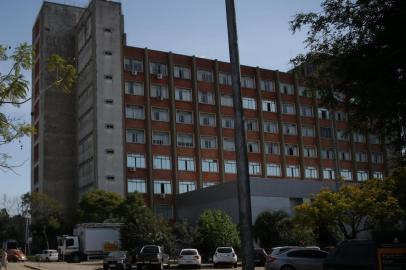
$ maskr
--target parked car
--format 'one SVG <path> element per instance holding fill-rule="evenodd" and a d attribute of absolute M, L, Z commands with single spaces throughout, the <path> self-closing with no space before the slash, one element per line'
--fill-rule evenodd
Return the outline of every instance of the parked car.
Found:
<path fill-rule="evenodd" d="M 36 260 L 39 261 L 44 261 L 49 262 L 54 261 L 58 261 L 59 257 L 58 251 L 56 250 L 42 250 L 42 252 L 38 254 L 35 255 Z"/>
<path fill-rule="evenodd" d="M 266 259 L 268 255 L 264 249 L 262 248 L 255 248 L 254 251 L 254 262 L 256 266 L 264 266 L 266 261 Z"/>
<path fill-rule="evenodd" d="M 194 266 L 200 268 L 201 266 L 201 257 L 197 249 L 182 249 L 179 255 L 178 260 L 178 266 L 181 267 L 190 266 Z"/>
<path fill-rule="evenodd" d="M 162 270 L 164 267 L 169 265 L 169 255 L 164 252 L 164 248 L 160 246 L 154 245 L 145 245 L 147 246 L 143 246 L 139 254 L 138 254 L 136 259 L 137 269 L 141 269 L 145 266 L 149 268 L 149 269 L 153 268 Z"/>
<path fill-rule="evenodd" d="M 235 267 L 236 269 L 237 265 L 237 256 L 233 248 L 231 247 L 218 247 L 215 252 L 213 256 L 213 265 L 215 269 L 218 265 L 231 265 Z"/>
<path fill-rule="evenodd" d="M 324 259 L 328 256 L 327 252 L 315 249 L 302 247 L 303 248 L 293 248 L 281 253 L 277 255 L 273 255 L 269 256 L 265 265 L 265 270 L 323 270 L 323 263 Z"/>
<path fill-rule="evenodd" d="M 113 251 L 108 254 L 104 259 L 103 264 L 103 270 L 113 269 L 124 270 L 131 269 L 131 261 L 126 251 Z"/>
<path fill-rule="evenodd" d="M 19 249 L 8 249 L 7 252 L 7 260 L 11 262 L 23 262 L 27 260 L 27 259 L 24 253 Z"/>
<path fill-rule="evenodd" d="M 304 247 L 298 246 L 283 246 L 279 247 L 276 247 L 272 248 L 270 255 L 272 256 L 281 254 L 282 253 L 288 250 L 296 248 L 302 248 Z M 320 248 L 316 246 L 308 246 L 304 248 L 312 249 L 319 250 L 320 250 Z"/>

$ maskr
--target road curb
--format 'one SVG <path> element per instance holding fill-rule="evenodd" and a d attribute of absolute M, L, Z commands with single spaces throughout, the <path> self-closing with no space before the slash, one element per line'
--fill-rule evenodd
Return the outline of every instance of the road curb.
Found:
<path fill-rule="evenodd" d="M 41 268 L 29 265 L 24 264 L 24 267 L 34 270 L 44 270 Z"/>

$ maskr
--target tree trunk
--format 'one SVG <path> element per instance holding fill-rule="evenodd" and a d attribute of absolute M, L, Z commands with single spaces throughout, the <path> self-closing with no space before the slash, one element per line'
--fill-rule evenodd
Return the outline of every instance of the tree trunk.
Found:
<path fill-rule="evenodd" d="M 42 232 L 43 232 L 44 239 L 46 244 L 46 249 L 49 249 L 49 243 L 47 234 L 46 230 L 46 226 L 44 224 L 43 228 Z"/>

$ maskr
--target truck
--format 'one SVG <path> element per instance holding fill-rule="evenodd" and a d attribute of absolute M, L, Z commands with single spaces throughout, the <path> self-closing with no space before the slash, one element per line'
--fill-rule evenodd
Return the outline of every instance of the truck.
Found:
<path fill-rule="evenodd" d="M 57 237 L 59 259 L 70 262 L 79 262 L 83 260 L 87 260 L 99 258 L 103 258 L 110 252 L 119 250 L 121 247 L 120 229 L 123 224 L 121 223 L 84 223 L 76 225 L 73 231 L 73 235 L 63 235 Z"/>
<path fill-rule="evenodd" d="M 148 269 L 152 269 L 161 270 L 165 267 L 169 266 L 169 255 L 164 252 L 164 248 L 160 246 L 156 245 L 146 245 L 142 247 L 142 248 L 138 255 L 137 254 L 136 261 L 137 269 L 142 269 L 145 265 Z"/>

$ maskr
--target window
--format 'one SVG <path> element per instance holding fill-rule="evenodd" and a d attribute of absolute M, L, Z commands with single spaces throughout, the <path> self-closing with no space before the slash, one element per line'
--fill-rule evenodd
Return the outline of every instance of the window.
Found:
<path fill-rule="evenodd" d="M 127 182 L 128 188 L 127 186 L 128 190 L 129 193 L 134 192 L 142 193 L 146 193 L 146 184 L 144 179 L 128 179 L 128 184 Z"/>
<path fill-rule="evenodd" d="M 253 88 L 251 89 L 255 88 L 255 81 L 253 77 L 247 76 L 241 76 L 241 87 L 246 88 Z"/>
<path fill-rule="evenodd" d="M 351 159 L 351 153 L 348 151 L 340 151 L 339 154 L 339 159 L 343 161 L 350 161 Z"/>
<path fill-rule="evenodd" d="M 144 87 L 142 83 L 138 83 L 130 81 L 126 81 L 125 84 L 125 92 L 126 94 L 135 95 L 143 96 L 144 94 Z"/>
<path fill-rule="evenodd" d="M 323 179 L 330 180 L 335 179 L 335 173 L 334 169 L 330 168 L 324 168 L 323 171 Z"/>
<path fill-rule="evenodd" d="M 233 97 L 231 95 L 227 95 L 223 94 L 221 96 L 221 105 L 224 106 L 228 107 L 232 107 L 234 106 L 233 103 Z"/>
<path fill-rule="evenodd" d="M 273 121 L 264 121 L 264 132 L 269 133 L 278 133 L 278 126 L 277 122 Z"/>
<path fill-rule="evenodd" d="M 315 158 L 317 157 L 317 153 L 315 147 L 311 146 L 304 146 L 303 149 L 303 153 L 304 157 L 311 158 Z"/>
<path fill-rule="evenodd" d="M 285 155 L 290 156 L 297 156 L 298 154 L 298 147 L 297 145 L 289 144 L 285 144 Z"/>
<path fill-rule="evenodd" d="M 380 138 L 379 136 L 374 134 L 370 134 L 370 144 L 380 144 Z"/>
<path fill-rule="evenodd" d="M 155 216 L 157 216 L 161 217 L 166 220 L 173 219 L 173 209 L 171 205 L 163 204 L 155 204 L 154 208 L 154 212 Z"/>
<path fill-rule="evenodd" d="M 171 168 L 171 163 L 170 158 L 171 157 L 167 156 L 158 155 L 153 157 L 153 168 L 156 169 L 170 170 Z"/>
<path fill-rule="evenodd" d="M 345 180 L 347 181 L 351 181 L 352 179 L 352 172 L 350 170 L 346 169 L 342 169 L 340 172 L 341 177 Z"/>
<path fill-rule="evenodd" d="M 314 179 L 318 178 L 318 173 L 317 168 L 313 167 L 305 167 L 305 177 L 308 178 Z"/>
<path fill-rule="evenodd" d="M 197 70 L 197 80 L 201 81 L 212 82 L 213 82 L 213 73 L 211 71 L 201 70 Z"/>
<path fill-rule="evenodd" d="M 354 132 L 356 133 L 353 133 L 353 139 L 355 143 L 365 143 L 366 141 L 366 136 L 363 134 L 358 132 Z"/>
<path fill-rule="evenodd" d="M 126 142 L 129 143 L 136 143 L 143 144 L 145 143 L 145 139 L 144 130 L 128 129 L 126 131 Z"/>
<path fill-rule="evenodd" d="M 114 152 L 114 149 L 107 149 L 105 150 L 106 154 L 110 154 L 110 155 L 114 154 L 115 150 Z"/>
<path fill-rule="evenodd" d="M 326 120 L 330 119 L 330 117 L 329 110 L 324 108 L 318 108 L 318 118 L 321 119 L 326 119 Z"/>
<path fill-rule="evenodd" d="M 366 162 L 368 161 L 367 154 L 366 152 L 357 152 L 355 153 L 356 161 L 359 162 Z"/>
<path fill-rule="evenodd" d="M 167 180 L 154 180 L 154 194 L 172 194 L 172 191 L 171 182 Z"/>
<path fill-rule="evenodd" d="M 346 121 L 347 119 L 347 114 L 345 112 L 341 111 L 336 111 L 335 114 L 335 119 L 338 121 Z"/>
<path fill-rule="evenodd" d="M 107 80 L 111 81 L 113 79 L 112 75 L 106 75 L 104 76 L 105 80 Z"/>
<path fill-rule="evenodd" d="M 276 112 L 276 102 L 271 100 L 265 100 L 263 101 L 262 102 L 262 110 L 268 112 Z"/>
<path fill-rule="evenodd" d="M 313 107 L 308 105 L 301 105 L 300 108 L 301 116 L 306 117 L 313 117 Z"/>
<path fill-rule="evenodd" d="M 196 184 L 194 182 L 188 181 L 179 181 L 179 193 L 183 193 L 192 191 L 196 190 Z"/>
<path fill-rule="evenodd" d="M 372 152 L 371 155 L 372 159 L 372 163 L 378 164 L 382 164 L 383 162 L 383 157 L 382 153 L 376 152 Z"/>
<path fill-rule="evenodd" d="M 262 91 L 266 91 L 269 92 L 274 91 L 273 84 L 273 82 L 268 80 L 261 80 L 260 82 L 260 86 Z"/>
<path fill-rule="evenodd" d="M 247 144 L 247 151 L 250 153 L 259 153 L 260 151 L 259 147 L 259 143 L 255 141 L 248 141 Z"/>
<path fill-rule="evenodd" d="M 258 123 L 256 119 L 246 119 L 244 122 L 244 126 L 246 131 L 258 131 Z"/>
<path fill-rule="evenodd" d="M 114 103 L 113 99 L 105 99 L 105 103 L 111 105 Z"/>
<path fill-rule="evenodd" d="M 142 72 L 143 70 L 143 61 L 141 60 L 126 58 L 124 60 L 124 69 L 125 71 L 136 72 Z"/>
<path fill-rule="evenodd" d="M 199 103 L 208 104 L 215 104 L 215 101 L 213 92 L 201 91 L 199 91 L 198 95 L 199 99 Z"/>
<path fill-rule="evenodd" d="M 281 168 L 279 164 L 267 164 L 267 176 L 281 176 Z"/>
<path fill-rule="evenodd" d="M 249 175 L 260 175 L 261 173 L 261 166 L 259 162 L 249 162 Z"/>
<path fill-rule="evenodd" d="M 183 147 L 192 148 L 193 146 L 193 135 L 191 134 L 177 134 L 177 146 L 179 147 Z"/>
<path fill-rule="evenodd" d="M 219 76 L 219 83 L 223 85 L 232 85 L 232 81 L 231 74 L 225 73 L 220 73 Z"/>
<path fill-rule="evenodd" d="M 315 135 L 315 130 L 313 126 L 302 126 L 302 136 L 307 137 L 314 137 Z"/>
<path fill-rule="evenodd" d="M 296 124 L 284 123 L 283 126 L 283 134 L 288 135 L 297 135 L 297 128 Z"/>
<path fill-rule="evenodd" d="M 179 123 L 188 124 L 192 124 L 193 122 L 193 113 L 189 111 L 183 111 L 177 110 L 176 113 L 176 122 Z"/>
<path fill-rule="evenodd" d="M 237 173 L 237 169 L 236 162 L 235 160 L 225 160 L 224 163 L 224 169 L 225 173 L 231 174 L 235 174 Z"/>
<path fill-rule="evenodd" d="M 169 98 L 169 94 L 167 86 L 161 85 L 151 85 L 151 94 L 150 92 L 151 97 L 153 97 L 161 100 L 163 99 L 167 99 Z"/>
<path fill-rule="evenodd" d="M 337 140 L 344 141 L 348 141 L 350 140 L 349 136 L 347 132 L 343 130 L 337 130 Z"/>
<path fill-rule="evenodd" d="M 185 101 L 189 102 L 192 101 L 192 93 L 191 89 L 179 88 L 175 88 L 175 99 L 179 101 Z"/>
<path fill-rule="evenodd" d="M 295 165 L 288 165 L 286 168 L 286 173 L 287 177 L 299 177 L 299 167 Z"/>
<path fill-rule="evenodd" d="M 334 149 L 322 149 L 321 152 L 322 158 L 325 159 L 332 159 L 336 158 L 334 156 Z"/>
<path fill-rule="evenodd" d="M 168 109 L 158 108 L 152 108 L 151 111 L 152 112 L 151 119 L 155 121 L 161 121 L 168 122 L 169 120 L 169 111 Z"/>
<path fill-rule="evenodd" d="M 222 120 L 222 127 L 225 128 L 234 128 L 234 118 L 232 117 L 223 117 Z"/>
<path fill-rule="evenodd" d="M 377 172 L 373 172 L 373 178 L 376 179 L 381 179 L 381 181 L 384 177 L 384 176 L 383 172 L 379 172 L 375 171 Z"/>
<path fill-rule="evenodd" d="M 266 154 L 279 155 L 280 153 L 280 147 L 279 143 L 271 142 L 266 142 L 265 145 L 265 152 Z"/>
<path fill-rule="evenodd" d="M 369 176 L 367 171 L 357 171 L 357 180 L 360 181 L 364 181 L 368 180 Z"/>
<path fill-rule="evenodd" d="M 281 83 L 280 86 L 280 90 L 281 94 L 292 95 L 294 95 L 294 89 L 293 85 L 289 84 Z"/>
<path fill-rule="evenodd" d="M 298 88 L 299 94 L 299 96 L 311 98 L 312 96 L 311 91 L 305 87 L 301 86 L 299 86 Z"/>
<path fill-rule="evenodd" d="M 181 171 L 195 171 L 195 163 L 193 157 L 178 157 L 178 170 Z"/>
<path fill-rule="evenodd" d="M 114 124 L 105 124 L 105 128 L 108 129 L 114 129 Z"/>
<path fill-rule="evenodd" d="M 245 109 L 249 109 L 256 110 L 256 100 L 253 98 L 244 97 L 242 98 L 243 104 L 243 108 Z"/>
<path fill-rule="evenodd" d="M 208 126 L 215 127 L 216 125 L 216 115 L 212 114 L 202 113 L 200 113 L 200 125 L 203 126 Z"/>
<path fill-rule="evenodd" d="M 320 127 L 320 136 L 323 138 L 332 138 L 332 129 L 330 128 L 324 127 Z"/>
<path fill-rule="evenodd" d="M 163 76 L 167 76 L 168 74 L 167 69 L 167 65 L 165 64 L 160 63 L 156 63 L 150 62 L 150 73 L 153 74 L 157 74 L 155 75 L 162 74 Z"/>
<path fill-rule="evenodd" d="M 174 66 L 174 76 L 175 78 L 186 79 L 191 79 L 191 73 L 189 68 L 185 67 L 178 66 Z"/>
<path fill-rule="evenodd" d="M 218 164 L 217 160 L 207 159 L 203 159 L 202 162 L 202 171 L 205 172 L 218 172 Z"/>
<path fill-rule="evenodd" d="M 295 106 L 295 104 L 289 103 L 282 103 L 282 113 L 286 114 L 293 115 L 296 113 Z"/>
<path fill-rule="evenodd" d="M 217 142 L 216 137 L 212 136 L 201 136 L 200 141 L 200 145 L 202 149 L 213 149 L 217 148 Z"/>
<path fill-rule="evenodd" d="M 145 156 L 142 154 L 127 154 L 127 168 L 145 168 Z"/>
<path fill-rule="evenodd" d="M 170 139 L 169 132 L 153 131 L 152 134 L 152 144 L 157 145 L 170 145 Z"/>
<path fill-rule="evenodd" d="M 126 105 L 126 118 L 135 119 L 144 119 L 145 117 L 145 113 L 144 108 L 143 106 L 133 105 Z"/>
<path fill-rule="evenodd" d="M 223 149 L 226 151 L 235 151 L 235 145 L 234 138 L 223 138 Z"/>

